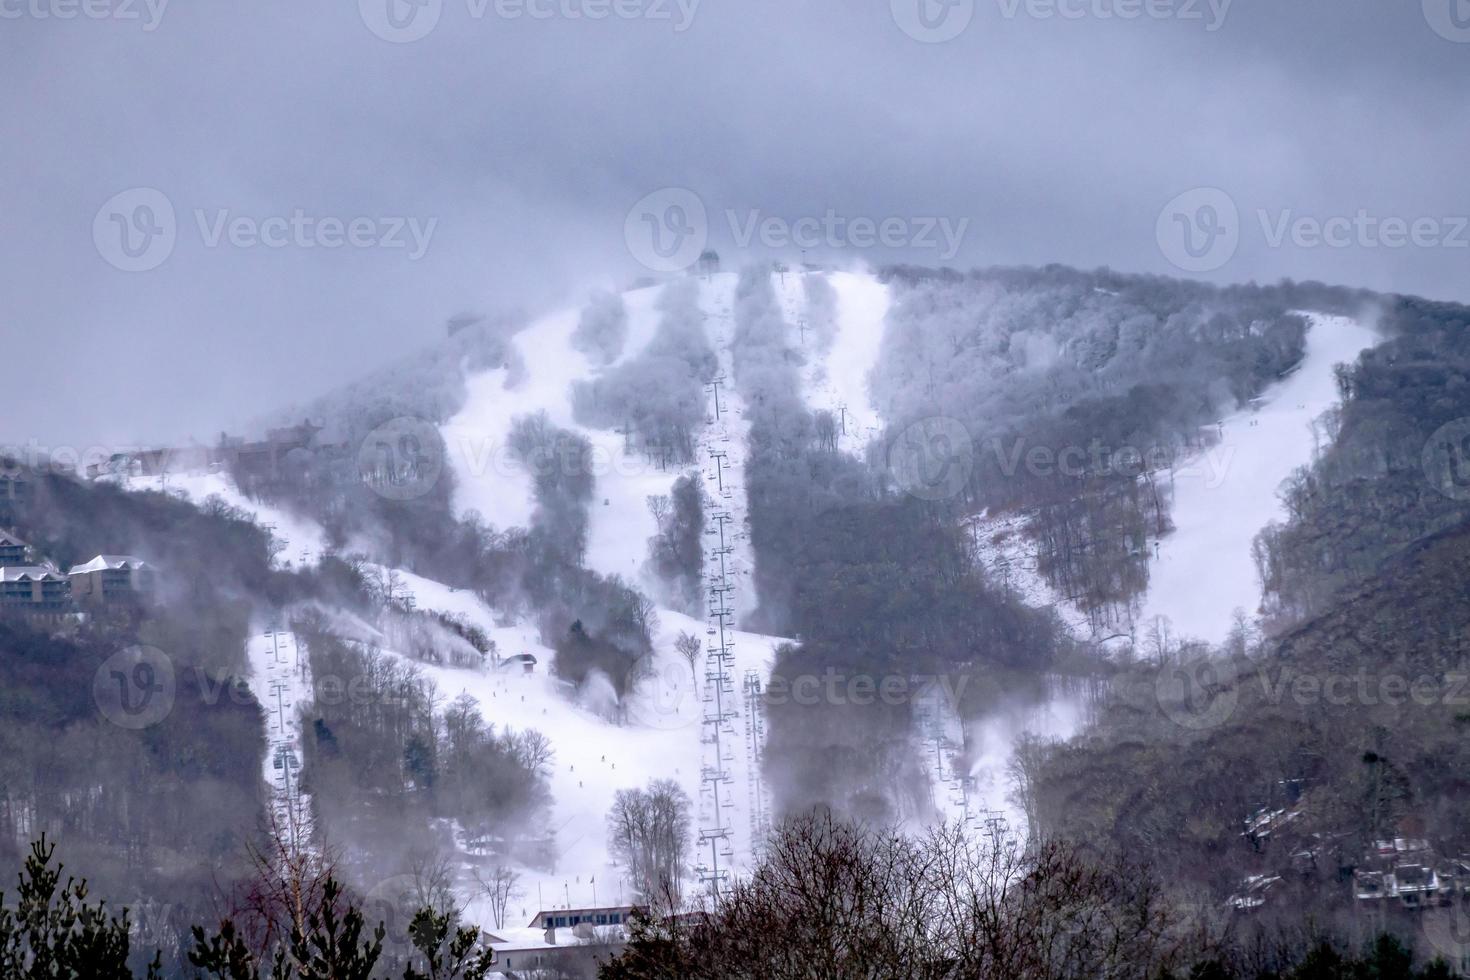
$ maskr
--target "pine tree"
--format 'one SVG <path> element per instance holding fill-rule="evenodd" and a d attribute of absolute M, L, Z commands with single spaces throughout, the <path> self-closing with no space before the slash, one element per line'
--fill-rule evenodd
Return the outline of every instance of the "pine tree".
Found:
<path fill-rule="evenodd" d="M 33 844 L 19 880 L 15 906 L 0 900 L 0 976 L 22 980 L 133 980 L 135 975 L 128 964 L 130 951 L 128 914 L 125 909 L 121 917 L 109 916 L 104 903 L 89 904 L 87 883 L 69 878 L 61 886 L 62 864 L 52 865 L 55 847 L 43 837 Z M 161 978 L 161 957 L 156 953 L 146 972 L 148 980 Z"/>

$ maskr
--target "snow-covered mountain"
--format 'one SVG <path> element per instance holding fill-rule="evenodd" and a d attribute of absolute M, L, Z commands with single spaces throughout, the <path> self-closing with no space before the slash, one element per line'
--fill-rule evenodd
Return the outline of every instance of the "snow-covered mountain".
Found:
<path fill-rule="evenodd" d="M 556 754 L 548 776 L 553 803 L 545 830 L 557 843 L 552 867 L 521 867 L 523 909 L 627 898 L 628 883 L 609 849 L 605 820 L 619 791 L 671 778 L 695 801 L 699 833 L 691 876 L 709 884 L 749 870 L 775 806 L 761 766 L 766 726 L 758 690 L 769 684 L 775 648 L 790 640 L 738 628 L 757 605 L 745 468 L 751 449 L 749 411 L 732 380 L 737 274 L 702 276 L 696 297 L 706 339 L 718 363 L 691 462 L 683 467 L 657 460 L 626 433 L 581 424 L 573 389 L 639 358 L 659 331 L 663 284 L 622 293 L 627 333 L 616 356 L 600 364 L 575 341 L 582 310 L 573 307 L 536 320 L 511 336 L 505 365 L 467 373 L 461 409 L 439 426 L 454 479 L 453 510 L 498 528 L 529 527 L 538 509 L 535 474 L 510 450 L 513 419 L 542 411 L 553 425 L 586 438 L 593 448 L 595 482 L 586 536 L 585 567 L 660 597 L 666 590 L 647 564 L 648 542 L 659 530 L 648 499 L 669 494 L 684 471 L 698 471 L 704 499 L 704 578 L 698 617 L 666 605 L 658 609 L 650 662 L 624 704 L 594 684 L 576 689 L 554 676 L 555 653 L 527 609 L 493 608 L 478 596 L 401 568 L 378 567 L 418 609 L 460 617 L 493 640 L 500 662 L 527 654 L 535 669 L 419 665 L 445 699 L 473 696 L 488 726 L 546 733 Z M 1238 607 L 1254 612 L 1261 596 L 1250 553 L 1255 533 L 1282 513 L 1276 487 L 1297 467 L 1310 462 L 1321 436 L 1311 422 L 1336 401 L 1332 369 L 1374 343 L 1373 331 L 1345 317 L 1311 313 L 1305 355 L 1290 375 L 1262 392 L 1255 403 L 1218 421 L 1218 442 L 1183 461 L 1172 474 L 1174 531 L 1149 542 L 1149 584 L 1129 624 L 1114 632 L 1138 635 L 1162 616 L 1175 632 L 1219 641 Z M 790 349 L 798 353 L 802 403 L 836 420 L 836 450 L 863 461 L 895 419 L 885 418 L 869 382 L 882 354 L 895 285 L 870 271 L 772 270 L 771 274 Z M 1063 738 L 1077 731 L 1082 712 L 1074 697 L 962 719 L 947 698 L 918 705 L 913 740 L 917 753 L 929 761 L 934 816 L 982 828 L 1024 820 L 1008 796 L 1013 742 L 1023 732 Z M 988 513 L 972 522 L 977 556 L 992 577 L 1036 606 L 1054 607 L 1082 641 L 1103 639 L 1093 624 L 1039 575 L 1025 530 L 1031 515 L 1023 509 Z M 329 548 L 323 528 L 285 508 L 247 498 L 219 472 L 129 478 L 135 489 L 167 489 L 200 502 L 215 495 L 250 513 L 281 541 L 277 562 L 305 567 Z M 252 643 L 253 685 L 263 703 L 302 698 L 307 675 L 281 666 L 279 646 L 296 642 L 289 633 L 262 632 Z M 284 804 L 290 793 L 290 761 L 299 755 L 300 726 L 282 714 L 278 710 L 264 770 Z M 693 665 L 675 647 L 681 633 L 699 637 L 705 650 Z M 467 858 L 478 844 L 460 832 L 457 841 Z"/>

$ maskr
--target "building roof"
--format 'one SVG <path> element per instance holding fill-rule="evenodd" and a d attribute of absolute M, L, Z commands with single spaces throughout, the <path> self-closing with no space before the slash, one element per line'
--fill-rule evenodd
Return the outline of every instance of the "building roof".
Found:
<path fill-rule="evenodd" d="M 619 913 L 625 916 L 629 915 L 635 910 L 635 906 L 628 904 L 620 905 L 591 906 L 564 908 L 552 908 L 538 910 L 537 914 L 531 919 L 530 928 L 539 928 L 545 921 L 545 917 L 576 916 L 583 917 L 596 914 Z"/>
<path fill-rule="evenodd" d="M 47 580 L 61 580 L 62 578 L 56 570 L 43 566 L 7 566 L 0 569 L 0 582 L 9 582 Z"/>
<path fill-rule="evenodd" d="M 84 574 L 98 571 L 128 569 L 136 570 L 153 569 L 151 565 L 141 559 L 132 556 L 100 555 L 86 563 L 74 566 L 68 571 L 70 575 Z"/>
<path fill-rule="evenodd" d="M 538 928 L 511 928 L 499 929 L 485 934 L 486 942 L 496 953 L 498 957 L 504 954 L 559 951 L 569 949 L 584 949 L 601 945 L 625 943 L 629 936 L 624 926 L 596 926 L 602 933 L 591 933 L 579 937 L 573 928 L 551 930 L 555 941 L 547 941 L 547 930 Z"/>
<path fill-rule="evenodd" d="M 486 934 L 487 943 L 498 953 L 531 951 L 557 949 L 559 944 L 546 942 L 545 930 L 529 928 L 505 928 Z M 570 945 L 575 945 L 574 940 Z"/>

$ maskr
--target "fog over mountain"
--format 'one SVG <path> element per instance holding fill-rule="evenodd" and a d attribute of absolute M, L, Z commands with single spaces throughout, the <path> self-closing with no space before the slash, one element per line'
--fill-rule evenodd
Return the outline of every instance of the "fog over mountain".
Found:
<path fill-rule="evenodd" d="M 0 980 L 1099 980 L 1445 980 L 1470 976 L 1470 203 L 1470 0 L 352 0 L 185 5 L 173 0 L 0 0 L 0 569 L 0 884 Z"/>
<path fill-rule="evenodd" d="M 0 274 L 7 353 L 31 364 L 0 424 L 0 442 L 62 444 L 211 435 L 273 403 L 317 393 L 432 340 L 455 313 L 542 309 L 644 272 L 624 242 L 624 221 L 635 201 L 666 186 L 693 189 L 709 208 L 712 244 L 728 255 L 738 248 L 726 210 L 784 217 L 946 218 L 969 222 L 956 255 L 926 247 L 812 247 L 826 259 L 956 265 L 1047 263 L 1177 273 L 1155 240 L 1158 214 L 1175 195 L 1200 186 L 1226 189 L 1242 215 L 1241 245 L 1232 260 L 1202 274 L 1218 281 L 1313 279 L 1464 300 L 1466 247 L 1391 247 L 1352 236 L 1347 247 L 1273 243 L 1256 213 L 1446 219 L 1466 212 L 1462 165 L 1470 148 L 1467 45 L 1453 42 L 1452 3 L 1349 0 L 1117 3 L 1106 0 L 927 0 L 934 16 L 968 24 L 953 40 L 923 44 L 898 27 L 916 22 L 916 4 L 822 0 L 640 2 L 597 20 L 598 4 L 447 1 L 401 8 L 437 16 L 432 31 L 409 44 L 382 40 L 389 2 L 228 5 L 12 0 L 0 31 L 0 79 L 11 94 L 1 111 Z M 301 211 L 310 218 L 436 221 L 421 258 L 404 249 L 208 246 L 220 212 L 262 220 Z M 123 273 L 99 256 L 90 231 L 99 208 L 135 186 L 162 190 L 177 211 L 178 239 L 168 261 L 146 273 Z M 745 253 L 798 257 L 797 247 L 763 247 L 757 237 Z"/>

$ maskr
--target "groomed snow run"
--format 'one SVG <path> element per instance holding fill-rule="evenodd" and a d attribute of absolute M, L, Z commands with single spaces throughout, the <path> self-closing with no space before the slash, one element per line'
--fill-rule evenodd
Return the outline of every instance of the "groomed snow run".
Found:
<path fill-rule="evenodd" d="M 1150 586 L 1135 627 L 1140 641 L 1159 616 L 1169 620 L 1171 635 L 1219 643 L 1228 636 L 1236 607 L 1253 617 L 1260 604 L 1260 583 L 1252 555 L 1252 540 L 1268 523 L 1286 518 L 1277 490 L 1296 468 L 1312 462 L 1317 446 L 1311 422 L 1338 402 L 1333 367 L 1353 360 L 1380 340 L 1372 330 L 1351 318 L 1310 313 L 1304 358 L 1291 375 L 1267 389 L 1254 407 L 1241 410 L 1222 421 L 1220 442 L 1176 471 L 1172 519 L 1176 529 L 1159 542 L 1158 557 L 1150 566 Z"/>
<path fill-rule="evenodd" d="M 502 659 L 528 652 L 540 661 L 529 675 L 517 664 L 500 670 L 447 667 L 412 661 L 434 684 L 446 703 L 466 693 L 478 701 L 483 720 L 503 730 L 535 729 L 550 738 L 555 755 L 548 772 L 553 805 L 545 826 L 523 829 L 528 838 L 553 833 L 557 858 L 551 870 L 520 866 L 520 892 L 509 911 L 512 922 L 529 920 L 539 906 L 550 909 L 591 905 L 595 899 L 604 905 L 630 898 L 623 871 L 608 852 L 607 818 L 619 790 L 645 786 L 653 779 L 674 779 L 695 803 L 700 798 L 701 704 L 688 666 L 673 646 L 681 630 L 704 637 L 705 623 L 669 610 L 660 610 L 651 672 L 628 699 L 625 725 L 609 720 L 616 703 L 611 691 L 589 693 L 579 702 L 574 692 L 550 673 L 554 653 L 540 642 L 533 624 L 506 621 L 472 594 L 399 569 L 394 574 L 419 609 L 462 615 L 489 633 Z M 767 676 L 777 639 L 734 631 L 735 673 L 752 668 Z M 467 878 L 459 883 L 470 921 L 490 922 L 490 911 Z M 748 821 L 743 794 L 736 794 L 733 820 Z"/>
<path fill-rule="evenodd" d="M 278 566 L 304 568 L 315 564 L 327 549 L 326 534 L 320 525 L 310 518 L 298 515 L 283 507 L 247 498 L 224 473 L 200 470 L 156 476 L 136 476 L 119 478 L 120 486 L 129 491 L 157 491 L 179 496 L 200 507 L 211 497 L 218 497 L 227 504 L 249 515 L 252 521 L 268 531 L 281 547 L 274 560 Z"/>
<path fill-rule="evenodd" d="M 789 272 L 773 280 L 788 325 L 810 322 L 816 314 L 810 311 L 804 281 L 809 277 L 824 277 L 835 293 L 836 305 L 831 342 L 824 350 L 813 330 L 800 330 L 795 338 L 806 360 L 802 373 L 803 397 L 810 411 L 830 411 L 843 427 L 838 440 L 840 448 L 860 455 L 864 446 L 881 432 L 881 420 L 870 396 L 869 378 L 879 358 L 892 291 L 869 272 L 824 272 L 809 270 L 801 273 Z"/>
<path fill-rule="evenodd" d="M 473 375 L 466 379 L 467 397 L 462 410 L 442 427 L 449 465 L 455 477 L 455 511 L 462 516 L 472 509 L 497 530 L 531 526 L 535 505 L 531 473 L 509 453 L 508 438 L 516 418 L 544 411 L 554 425 L 584 435 L 593 445 L 596 485 L 590 516 L 586 564 L 593 570 L 637 582 L 649 539 L 657 529 L 647 505 L 648 496 L 668 494 L 680 471 L 675 466 L 663 472 L 638 453 L 625 454 L 622 434 L 579 426 L 572 417 L 572 388 L 575 381 L 591 379 L 601 371 L 571 344 L 582 310 L 574 308 L 539 319 L 511 339 L 518 364 Z M 617 365 L 641 352 L 653 337 L 661 317 L 656 305 L 662 285 L 623 293 L 628 316 L 628 335 Z"/>

